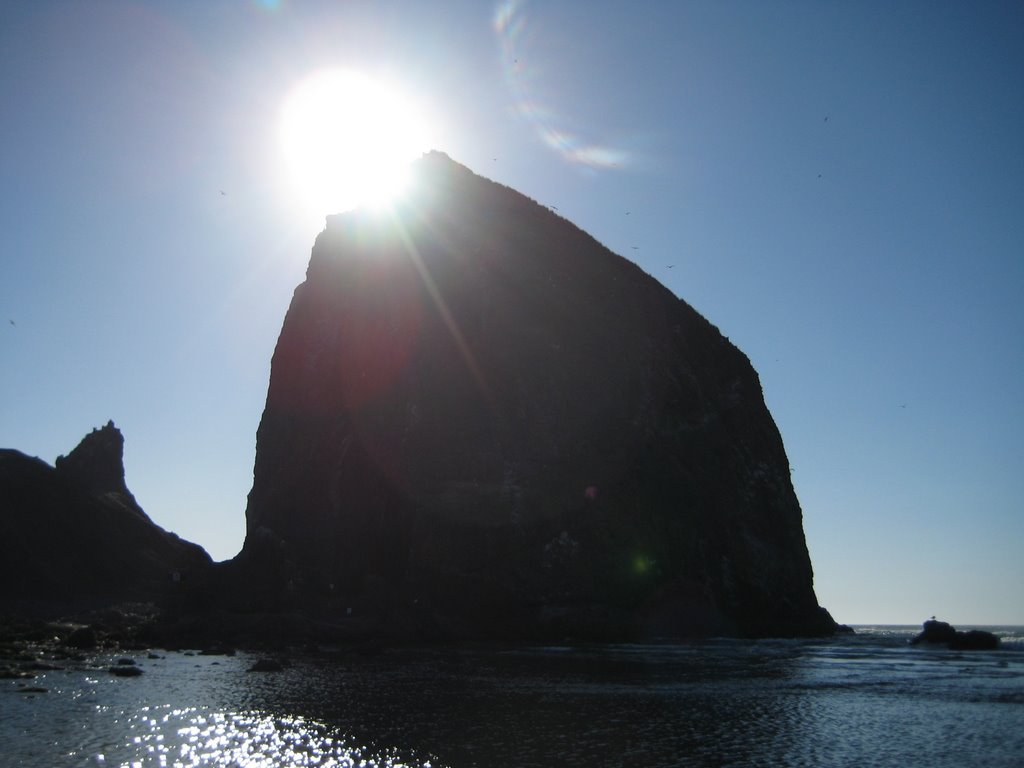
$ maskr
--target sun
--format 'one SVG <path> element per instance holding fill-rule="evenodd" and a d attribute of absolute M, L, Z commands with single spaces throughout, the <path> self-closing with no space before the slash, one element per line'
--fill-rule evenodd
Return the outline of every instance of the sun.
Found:
<path fill-rule="evenodd" d="M 429 132 L 423 116 L 414 101 L 394 86 L 356 71 L 339 69 L 320 71 L 305 78 L 288 95 L 282 107 L 280 123 L 280 136 L 286 168 L 295 194 L 303 208 L 319 216 L 340 212 L 357 207 L 376 207 L 391 203 L 401 194 L 408 179 L 409 164 L 429 149 Z"/>

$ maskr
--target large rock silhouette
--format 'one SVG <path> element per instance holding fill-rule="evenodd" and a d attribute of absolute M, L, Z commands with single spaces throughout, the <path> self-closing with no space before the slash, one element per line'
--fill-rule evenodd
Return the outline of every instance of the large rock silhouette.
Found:
<path fill-rule="evenodd" d="M 758 378 L 747 358 L 702 316 L 637 267 L 550 210 L 434 152 L 417 162 L 414 189 L 400 209 L 387 213 L 359 211 L 331 217 L 314 245 L 305 281 L 296 289 L 274 354 L 266 406 L 259 429 L 245 545 L 236 563 L 253 604 L 303 604 L 342 616 L 369 616 L 387 631 L 406 635 L 486 637 L 644 637 L 722 634 L 747 636 L 823 634 L 836 627 L 816 601 L 801 517 L 780 435 L 764 403 Z"/>

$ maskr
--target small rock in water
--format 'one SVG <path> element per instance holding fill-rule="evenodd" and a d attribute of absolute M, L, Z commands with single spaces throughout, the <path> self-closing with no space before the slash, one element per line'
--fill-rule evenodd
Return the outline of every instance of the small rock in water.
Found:
<path fill-rule="evenodd" d="M 131 665 L 121 665 L 119 666 L 113 666 L 109 668 L 109 672 L 115 676 L 124 677 L 133 677 L 143 674 L 143 670 L 137 666 Z"/>
<path fill-rule="evenodd" d="M 981 630 L 959 631 L 946 622 L 931 619 L 924 623 L 922 632 L 910 641 L 914 645 L 922 643 L 935 644 L 944 644 L 954 650 L 995 650 L 999 648 L 999 637 L 989 632 Z"/>

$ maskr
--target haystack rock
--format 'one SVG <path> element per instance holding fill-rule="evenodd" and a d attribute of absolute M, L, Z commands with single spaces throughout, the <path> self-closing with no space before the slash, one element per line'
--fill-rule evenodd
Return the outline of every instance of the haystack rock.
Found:
<path fill-rule="evenodd" d="M 816 601 L 801 517 L 780 435 L 764 403 L 758 377 L 747 358 L 704 318 L 650 276 L 550 210 L 434 152 L 417 161 L 413 190 L 396 212 L 357 211 L 331 217 L 315 242 L 305 280 L 295 291 L 274 353 L 267 401 L 259 429 L 244 548 L 238 559 L 252 603 L 306 605 L 340 617 L 366 617 L 388 631 L 407 636 L 639 638 L 711 635 L 786 636 L 831 633 L 836 625 Z"/>

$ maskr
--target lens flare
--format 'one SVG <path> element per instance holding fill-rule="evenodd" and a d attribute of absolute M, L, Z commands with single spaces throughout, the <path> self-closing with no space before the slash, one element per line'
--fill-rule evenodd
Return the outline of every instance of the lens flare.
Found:
<path fill-rule="evenodd" d="M 566 127 L 566 118 L 559 115 L 539 98 L 536 82 L 541 79 L 541 71 L 529 49 L 530 29 L 522 0 L 503 0 L 495 10 L 493 25 L 499 40 L 505 79 L 514 99 L 514 111 L 533 128 L 542 142 L 570 163 L 590 168 L 602 169 L 626 166 L 631 160 L 629 153 L 622 149 L 592 142 Z"/>

